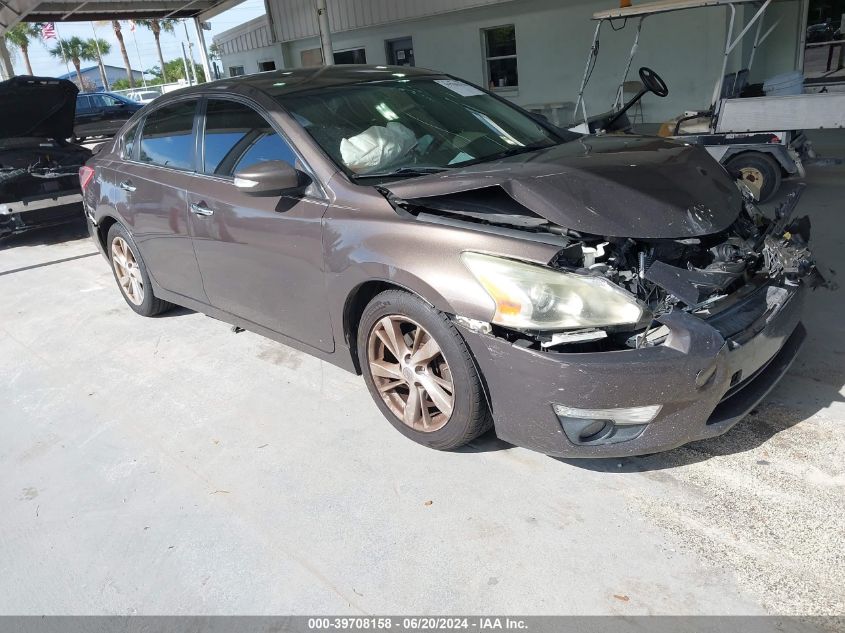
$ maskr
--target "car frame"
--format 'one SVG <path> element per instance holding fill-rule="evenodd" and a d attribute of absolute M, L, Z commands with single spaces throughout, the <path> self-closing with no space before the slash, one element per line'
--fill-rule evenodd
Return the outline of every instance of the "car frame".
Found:
<path fill-rule="evenodd" d="M 491 94 L 445 73 L 403 67 L 353 66 L 268 73 L 215 82 L 170 93 L 132 118 L 121 132 L 81 171 L 90 235 L 110 263 L 128 306 L 149 317 L 178 304 L 289 345 L 364 377 L 379 409 L 401 433 L 431 448 L 454 449 L 493 427 L 498 438 L 557 457 L 610 457 L 651 453 L 724 433 L 751 411 L 786 372 L 806 336 L 800 320 L 804 292 L 821 281 L 806 245 L 808 221 L 791 219 L 801 191 L 790 196 L 774 222 L 755 215 L 762 228 L 747 229 L 786 265 L 761 271 L 742 292 L 700 303 L 715 313 L 707 318 L 678 305 L 638 328 L 640 338 L 606 350 L 598 340 L 620 332 L 577 329 L 546 334 L 527 328 L 501 326 L 498 303 L 469 259 L 493 260 L 548 275 L 573 247 L 573 232 L 524 230 L 506 222 L 478 222 L 471 212 L 440 213 L 431 201 L 478 186 L 468 181 L 508 185 L 513 174 L 534 174 L 519 182 L 559 182 L 561 166 L 584 165 L 585 157 L 598 156 L 626 190 L 641 189 L 629 202 L 639 221 L 617 209 L 615 218 L 655 240 L 672 237 L 673 211 L 660 207 L 642 183 L 677 180 L 688 168 L 703 178 L 697 192 L 716 191 L 729 210 L 696 209 L 697 218 L 682 220 L 693 235 L 710 218 L 715 224 L 757 212 L 752 202 L 702 149 L 660 139 L 591 137 L 565 142 L 567 134 L 539 121 L 544 130 L 561 141 L 541 150 L 428 177 L 402 179 L 388 176 L 369 186 L 356 181 L 268 91 L 274 86 L 333 87 L 396 77 L 445 82 L 464 94 Z M 296 167 L 262 164 L 226 178 L 200 173 L 205 145 L 205 110 L 210 99 L 241 104 L 255 111 L 294 150 Z M 190 170 L 142 163 L 136 134 L 155 111 L 195 101 Z M 696 288 L 659 277 L 666 267 L 643 264 L 636 273 L 683 296 Z M 576 246 L 583 265 L 601 259 L 604 246 Z M 552 216 L 568 205 L 553 200 L 531 207 L 539 215 Z M 585 227 L 604 220 L 574 209 L 564 209 Z M 577 179 L 601 187 L 600 172 L 586 170 Z M 595 274 L 573 271 L 579 282 L 600 285 Z M 628 165 L 633 151 L 642 165 Z"/>

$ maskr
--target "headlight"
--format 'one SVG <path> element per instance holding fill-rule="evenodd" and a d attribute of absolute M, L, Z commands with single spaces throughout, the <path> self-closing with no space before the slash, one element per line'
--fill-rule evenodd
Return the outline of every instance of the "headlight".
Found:
<path fill-rule="evenodd" d="M 544 330 L 632 325 L 639 323 L 644 315 L 644 309 L 632 295 L 604 278 L 564 272 L 508 259 L 465 251 L 462 255 L 464 263 L 497 305 L 492 321 L 500 325 L 521 329 Z"/>

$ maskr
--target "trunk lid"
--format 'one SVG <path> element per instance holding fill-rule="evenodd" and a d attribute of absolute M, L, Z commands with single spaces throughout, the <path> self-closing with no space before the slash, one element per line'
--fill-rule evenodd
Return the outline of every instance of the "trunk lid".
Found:
<path fill-rule="evenodd" d="M 29 137 L 50 138 L 62 141 L 73 136 L 76 97 L 78 90 L 74 84 L 67 80 L 43 77 L 19 76 L 0 83 L 0 140 L 4 139 Z"/>

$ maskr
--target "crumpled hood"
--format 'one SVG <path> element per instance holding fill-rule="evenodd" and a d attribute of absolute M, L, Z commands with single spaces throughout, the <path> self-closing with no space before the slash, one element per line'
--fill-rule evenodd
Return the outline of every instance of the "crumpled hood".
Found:
<path fill-rule="evenodd" d="M 542 218 L 571 230 L 594 235 L 645 239 L 694 237 L 722 231 L 733 223 L 741 208 L 742 198 L 737 187 L 721 166 L 700 147 L 653 137 L 613 135 L 598 137 L 589 136 L 556 146 L 464 168 L 383 185 L 394 196 L 424 206 L 427 199 L 499 186 L 514 200 Z"/>
<path fill-rule="evenodd" d="M 78 92 L 76 85 L 67 80 L 46 77 L 18 76 L 0 83 L 0 138 L 12 138 L 35 137 L 62 140 L 72 138 L 76 99 Z"/>

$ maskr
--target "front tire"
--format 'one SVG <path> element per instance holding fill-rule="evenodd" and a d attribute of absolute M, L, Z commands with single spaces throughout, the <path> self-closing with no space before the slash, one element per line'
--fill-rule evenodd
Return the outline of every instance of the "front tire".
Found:
<path fill-rule="evenodd" d="M 127 230 L 118 223 L 114 223 L 109 231 L 107 238 L 107 250 L 114 276 L 123 297 L 131 309 L 142 316 L 154 316 L 172 308 L 173 304 L 159 299 L 154 295 L 146 266 L 134 241 Z"/>
<path fill-rule="evenodd" d="M 359 323 L 357 347 L 365 382 L 376 404 L 391 424 L 403 434 L 417 443 L 439 450 L 450 450 L 465 444 L 489 429 L 492 423 L 480 380 L 470 353 L 462 337 L 446 315 L 436 310 L 414 295 L 400 290 L 388 290 L 376 296 L 365 309 Z"/>
<path fill-rule="evenodd" d="M 726 169 L 749 187 L 758 202 L 765 202 L 775 194 L 781 185 L 782 175 L 780 164 L 768 154 L 757 152 L 745 152 L 729 159 L 726 164 Z"/>

